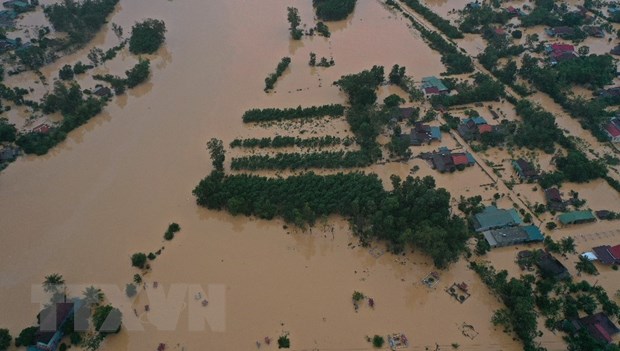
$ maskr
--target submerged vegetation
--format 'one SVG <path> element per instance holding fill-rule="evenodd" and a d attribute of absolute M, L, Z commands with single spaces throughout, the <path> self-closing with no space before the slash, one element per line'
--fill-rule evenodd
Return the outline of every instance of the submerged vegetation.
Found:
<path fill-rule="evenodd" d="M 451 25 L 449 21 L 441 17 L 425 6 L 418 0 L 403 0 L 407 5 L 416 12 L 420 14 L 434 26 L 437 28 L 447 36 L 452 39 L 459 39 L 463 38 L 463 34 L 459 30 L 459 29 Z"/>
<path fill-rule="evenodd" d="M 129 49 L 132 54 L 151 54 L 157 51 L 162 44 L 164 43 L 165 39 L 166 28 L 165 24 L 162 20 L 152 19 L 147 19 L 142 22 L 136 23 L 132 28 L 131 36 L 129 42 Z"/>
<path fill-rule="evenodd" d="M 304 108 L 300 107 L 294 108 L 280 109 L 276 108 L 258 109 L 252 109 L 245 112 L 242 118 L 244 123 L 275 121 L 280 121 L 294 119 L 309 119 L 327 116 L 338 117 L 344 115 L 344 106 L 339 104 L 332 104 L 330 105 L 315 106 Z"/>
<path fill-rule="evenodd" d="M 313 5 L 315 9 L 316 15 L 320 20 L 327 21 L 333 21 L 342 20 L 352 13 L 355 7 L 357 0 L 313 0 Z"/>
<path fill-rule="evenodd" d="M 291 61 L 292 60 L 288 57 L 283 57 L 280 62 L 277 66 L 276 68 L 276 72 L 271 74 L 266 78 L 265 79 L 265 92 L 267 92 L 273 89 L 278 79 L 284 72 L 288 67 Z"/>
<path fill-rule="evenodd" d="M 259 139 L 255 138 L 243 139 L 235 139 L 230 144 L 231 148 L 239 147 L 248 148 L 271 148 L 296 147 L 322 147 L 340 145 L 342 142 L 341 138 L 332 136 L 316 137 L 307 138 L 303 139 L 298 137 L 282 136 L 275 136 L 274 138 L 266 137 Z"/>
<path fill-rule="evenodd" d="M 360 151 L 321 151 L 323 152 L 301 153 L 278 153 L 274 156 L 264 155 L 255 155 L 233 158 L 231 162 L 231 169 L 235 170 L 286 169 L 300 169 L 317 168 L 330 169 L 364 167 L 371 164 L 372 160 L 368 159 L 368 154 Z"/>

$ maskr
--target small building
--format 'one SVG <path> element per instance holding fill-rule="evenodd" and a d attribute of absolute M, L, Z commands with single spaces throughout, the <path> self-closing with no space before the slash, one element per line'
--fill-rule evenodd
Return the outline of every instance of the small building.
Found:
<path fill-rule="evenodd" d="M 526 226 L 508 227 L 485 231 L 483 233 L 485 239 L 489 244 L 491 248 L 522 244 L 524 243 L 541 242 L 545 239 L 539 228 L 533 225 Z"/>
<path fill-rule="evenodd" d="M 620 142 L 620 119 L 616 117 L 615 117 L 606 125 L 605 126 L 605 130 L 607 134 L 612 142 L 616 143 Z"/>
<path fill-rule="evenodd" d="M 600 26 L 584 26 L 583 29 L 589 36 L 599 38 L 603 38 L 605 37 L 605 33 L 604 32 Z"/>
<path fill-rule="evenodd" d="M 612 55 L 616 55 L 620 56 L 620 45 L 618 45 L 614 47 L 610 52 Z"/>
<path fill-rule="evenodd" d="M 545 195 L 547 203 L 549 209 L 555 211 L 566 211 L 566 204 L 563 200 L 560 192 L 558 188 L 553 187 L 545 190 Z"/>
<path fill-rule="evenodd" d="M 605 313 L 601 312 L 592 315 L 583 317 L 577 320 L 574 324 L 576 333 L 582 329 L 586 329 L 592 338 L 605 343 L 611 343 L 613 340 L 613 335 L 617 334 L 620 330 L 609 318 Z"/>
<path fill-rule="evenodd" d="M 603 264 L 607 265 L 620 264 L 620 244 L 612 247 L 608 245 L 602 245 L 604 246 L 593 247 L 593 251 L 599 261 Z"/>
<path fill-rule="evenodd" d="M 524 16 L 527 14 L 521 9 L 519 9 L 512 6 L 510 6 L 505 9 L 505 11 L 510 15 L 519 17 Z"/>
<path fill-rule="evenodd" d="M 595 211 L 595 213 L 596 217 L 600 220 L 606 220 L 611 218 L 612 212 L 608 210 L 598 210 L 600 211 Z"/>
<path fill-rule="evenodd" d="M 483 132 L 491 131 L 494 129 L 488 125 L 486 121 L 483 117 L 478 116 L 475 117 L 463 119 L 457 127 L 457 131 L 462 138 L 466 141 L 477 140 Z"/>
<path fill-rule="evenodd" d="M 37 133 L 44 134 L 48 134 L 52 128 L 47 124 L 44 123 L 37 126 L 32 129 L 32 132 Z"/>
<path fill-rule="evenodd" d="M 19 149 L 10 147 L 7 147 L 0 150 L 0 163 L 11 162 L 15 160 L 19 154 Z"/>
<path fill-rule="evenodd" d="M 592 222 L 596 221 L 596 218 L 591 211 L 575 211 L 562 214 L 558 217 L 561 224 L 565 225 L 578 224 Z"/>
<path fill-rule="evenodd" d="M 545 50 L 549 57 L 552 65 L 559 63 L 564 61 L 571 60 L 578 57 L 574 50 L 574 46 L 569 44 L 555 43 L 557 44 L 546 45 Z"/>
<path fill-rule="evenodd" d="M 440 79 L 434 76 L 426 77 L 422 78 L 422 89 L 426 95 L 448 94 L 449 90 Z"/>
<path fill-rule="evenodd" d="M 112 96 L 112 92 L 110 88 L 103 86 L 100 85 L 96 87 L 96 88 L 93 92 L 93 94 L 99 97 L 106 98 Z"/>
<path fill-rule="evenodd" d="M 435 169 L 441 173 L 449 172 L 453 172 L 456 170 L 462 170 L 466 167 L 473 166 L 476 162 L 472 155 L 468 152 L 453 153 L 447 147 L 440 147 L 438 150 L 431 153 L 422 153 L 419 157 L 430 162 L 432 168 Z"/>
<path fill-rule="evenodd" d="M 489 230 L 501 228 L 517 226 L 522 223 L 522 219 L 514 208 L 508 210 L 500 209 L 494 206 L 488 206 L 480 213 L 474 215 L 473 220 L 473 224 L 476 232 L 483 232 Z"/>
<path fill-rule="evenodd" d="M 560 26 L 560 27 L 547 28 L 545 29 L 545 33 L 550 36 L 553 37 L 567 38 L 573 36 L 575 33 L 575 29 L 571 27 L 564 26 Z"/>
<path fill-rule="evenodd" d="M 512 162 L 513 166 L 519 177 L 521 179 L 525 181 L 531 181 L 536 180 L 539 176 L 538 172 L 531 163 L 527 161 L 522 158 L 520 158 Z"/>
<path fill-rule="evenodd" d="M 408 107 L 402 108 L 402 107 L 397 109 L 397 110 L 393 116 L 393 118 L 395 118 L 399 121 L 407 120 L 411 119 L 414 113 L 414 108 L 410 107 Z"/>
<path fill-rule="evenodd" d="M 437 170 L 441 173 L 450 172 L 454 172 L 456 169 L 456 165 L 455 165 L 450 152 L 447 153 L 437 152 L 433 153 L 431 161 L 432 161 L 433 168 Z"/>
<path fill-rule="evenodd" d="M 24 12 L 29 11 L 34 9 L 35 8 L 31 4 L 26 1 L 12 0 L 3 2 L 4 7 L 12 9 L 17 12 Z"/>
<path fill-rule="evenodd" d="M 538 258 L 535 263 L 539 269 L 542 276 L 546 278 L 550 278 L 559 280 L 570 279 L 570 274 L 567 268 L 558 260 L 550 254 L 539 249 L 538 254 Z"/>
<path fill-rule="evenodd" d="M 421 123 L 416 123 L 408 135 L 404 135 L 403 137 L 408 139 L 410 145 L 419 146 L 425 144 L 429 144 L 433 141 L 441 141 L 441 132 L 439 127 L 426 125 Z"/>

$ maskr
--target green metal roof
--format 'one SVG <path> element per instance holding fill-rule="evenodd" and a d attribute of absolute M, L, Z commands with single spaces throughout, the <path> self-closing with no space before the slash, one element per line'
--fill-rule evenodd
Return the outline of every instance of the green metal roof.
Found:
<path fill-rule="evenodd" d="M 533 225 L 528 225 L 530 226 L 525 226 L 521 228 L 527 233 L 529 241 L 541 241 L 545 240 L 543 235 L 538 227 Z"/>
<path fill-rule="evenodd" d="M 559 216 L 559 221 L 563 224 L 568 224 L 589 221 L 597 220 L 591 211 L 574 211 L 572 212 L 564 213 Z"/>
<path fill-rule="evenodd" d="M 430 87 L 434 87 L 436 88 L 440 91 L 447 91 L 448 89 L 440 79 L 434 76 L 430 76 L 432 77 L 426 77 L 422 78 L 423 86 L 425 88 Z"/>
<path fill-rule="evenodd" d="M 519 215 L 514 208 L 508 210 L 500 209 L 494 206 L 488 206 L 480 213 L 475 215 L 476 225 L 476 229 L 479 231 L 496 228 L 499 228 L 507 226 L 520 225 L 522 221 Z"/>

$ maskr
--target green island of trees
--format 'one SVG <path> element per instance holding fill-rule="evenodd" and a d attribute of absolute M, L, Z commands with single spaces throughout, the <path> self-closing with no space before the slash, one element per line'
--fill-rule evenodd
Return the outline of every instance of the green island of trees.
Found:
<path fill-rule="evenodd" d="M 146 81 L 150 74 L 150 60 L 140 58 L 138 63 L 133 67 L 125 72 L 127 78 L 122 78 L 110 74 L 102 75 L 94 75 L 93 79 L 107 82 L 111 85 L 117 95 L 124 93 L 127 88 L 132 88 Z"/>
<path fill-rule="evenodd" d="M 258 109 L 252 109 L 245 112 L 242 117 L 244 123 L 275 121 L 280 121 L 294 119 L 307 119 L 328 116 L 338 117 L 344 115 L 344 106 L 339 104 L 333 104 L 329 105 L 315 106 L 304 108 L 303 107 L 280 109 L 276 108 Z"/>
<path fill-rule="evenodd" d="M 353 12 L 356 4 L 356 0 L 313 0 L 313 5 L 317 16 L 320 20 L 327 21 L 335 21 L 344 19 Z"/>
<path fill-rule="evenodd" d="M 455 88 L 459 93 L 455 95 L 436 95 L 431 98 L 431 103 L 435 106 L 442 105 L 446 107 L 484 101 L 496 101 L 505 95 L 504 87 L 501 83 L 489 76 L 481 73 L 477 73 L 473 75 L 475 84 L 471 85 L 466 82 L 457 84 Z"/>
<path fill-rule="evenodd" d="M 373 174 L 353 173 L 322 176 L 311 173 L 285 178 L 269 178 L 246 174 L 226 175 L 220 171 L 214 171 L 197 185 L 193 192 L 199 205 L 212 209 L 226 210 L 232 214 L 253 215 L 266 219 L 279 217 L 302 228 L 314 224 L 317 219 L 334 214 L 338 214 L 350 220 L 353 229 L 363 242 L 373 239 L 387 240 L 393 251 L 400 252 L 410 243 L 432 257 L 437 267 L 444 267 L 456 260 L 466 249 L 465 241 L 470 237 L 465 221 L 450 214 L 450 194 L 443 188 L 436 189 L 433 177 L 417 178 L 409 177 L 403 181 L 396 176 L 392 177 L 393 191 L 385 191 L 379 177 Z"/>
<path fill-rule="evenodd" d="M 265 92 L 267 92 L 274 89 L 275 84 L 280 76 L 281 76 L 288 67 L 291 62 L 291 61 L 290 57 L 283 57 L 279 63 L 276 68 L 276 72 L 275 73 L 271 73 L 266 79 L 265 77 Z"/>
<path fill-rule="evenodd" d="M 107 16 L 111 14 L 119 0 L 85 0 L 81 1 L 69 0 L 66 0 L 43 7 L 45 15 L 55 30 L 61 32 L 66 32 L 68 35 L 61 48 L 81 47 L 86 43 L 91 40 L 106 22 Z"/>
<path fill-rule="evenodd" d="M 293 40 L 300 40 L 303 35 L 303 31 L 297 27 L 301 24 L 301 20 L 297 8 L 293 7 L 287 7 L 287 18 L 290 25 L 290 30 L 291 36 Z"/>
<path fill-rule="evenodd" d="M 232 148 L 238 147 L 249 148 L 272 148 L 295 147 L 301 147 L 316 148 L 339 145 L 343 142 L 341 138 L 332 136 L 314 137 L 302 139 L 298 137 L 282 136 L 275 136 L 274 138 L 268 137 L 261 138 L 235 139 L 228 145 Z M 0 135 L 0 141 L 1 139 L 1 133 Z"/>
<path fill-rule="evenodd" d="M 152 19 L 147 19 L 142 22 L 135 24 L 132 28 L 131 36 L 129 42 L 129 49 L 131 53 L 138 54 L 151 54 L 157 51 L 162 44 L 164 43 L 165 39 L 166 28 L 165 24 L 162 20 Z"/>

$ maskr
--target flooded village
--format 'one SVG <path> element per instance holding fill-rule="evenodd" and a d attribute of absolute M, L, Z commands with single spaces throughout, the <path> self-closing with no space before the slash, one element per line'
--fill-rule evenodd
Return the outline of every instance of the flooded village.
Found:
<path fill-rule="evenodd" d="M 618 350 L 620 341 L 620 151 L 620 65 L 620 6 L 613 1 L 326 0 L 204 1 L 159 0 L 148 2 L 118 0 L 5 1 L 0 12 L 1 108 L 0 129 L 0 350 L 244 350 L 288 348 L 292 350 Z"/>

